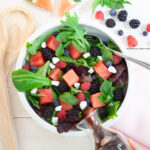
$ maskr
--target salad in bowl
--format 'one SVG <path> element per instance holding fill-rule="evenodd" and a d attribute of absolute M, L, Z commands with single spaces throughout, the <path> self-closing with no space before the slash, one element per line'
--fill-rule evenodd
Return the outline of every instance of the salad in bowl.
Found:
<path fill-rule="evenodd" d="M 79 24 L 79 18 L 75 13 L 72 17 L 69 13 L 66 13 L 66 19 L 61 21 L 61 25 L 54 28 L 43 33 L 37 38 L 30 42 L 26 43 L 25 59 L 23 60 L 24 64 L 18 69 L 12 72 L 12 80 L 16 89 L 24 94 L 20 97 L 26 97 L 22 100 L 34 111 L 34 115 L 44 121 L 47 125 L 56 127 L 59 133 L 67 132 L 75 127 L 75 125 L 92 112 L 97 109 L 100 118 L 104 123 L 111 119 L 115 118 L 117 116 L 117 112 L 124 100 L 126 94 L 128 83 L 128 69 L 125 60 L 106 49 L 96 36 L 90 35 L 83 26 Z M 105 40 L 105 44 L 109 47 L 117 51 L 121 51 L 116 44 L 111 40 Z M 22 59 L 21 55 L 19 60 Z"/>

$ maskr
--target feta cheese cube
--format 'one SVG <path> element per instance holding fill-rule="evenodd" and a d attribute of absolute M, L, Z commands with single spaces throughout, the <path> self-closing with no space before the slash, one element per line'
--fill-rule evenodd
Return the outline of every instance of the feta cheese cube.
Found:
<path fill-rule="evenodd" d="M 55 81 L 53 80 L 52 79 L 51 84 L 55 86 L 59 86 L 60 82 L 59 81 Z"/>
<path fill-rule="evenodd" d="M 110 66 L 109 68 L 108 66 L 108 71 L 114 74 L 118 72 L 117 71 L 115 67 L 114 66 Z"/>
<path fill-rule="evenodd" d="M 31 94 L 36 94 L 38 90 L 36 87 L 35 89 L 33 89 L 31 90 Z"/>
<path fill-rule="evenodd" d="M 55 109 L 55 111 L 61 111 L 62 110 L 62 106 L 57 106 Z"/>
<path fill-rule="evenodd" d="M 52 117 L 52 122 L 54 125 L 58 123 L 58 117 Z"/>
<path fill-rule="evenodd" d="M 57 57 L 53 57 L 52 60 L 53 64 L 56 64 L 61 60 Z"/>
<path fill-rule="evenodd" d="M 74 82 L 74 87 L 77 89 L 81 88 L 80 87 L 80 83 L 76 82 L 75 84 Z"/>
<path fill-rule="evenodd" d="M 97 56 L 100 61 L 104 61 L 103 60 L 102 56 Z"/>
<path fill-rule="evenodd" d="M 91 68 L 87 71 L 91 74 L 94 73 L 94 69 L 92 68 Z"/>
<path fill-rule="evenodd" d="M 84 58 L 87 58 L 91 56 L 89 52 L 85 53 L 83 55 Z"/>
<path fill-rule="evenodd" d="M 49 64 L 51 65 L 49 65 L 51 69 L 55 69 L 55 65 L 51 63 Z"/>
<path fill-rule="evenodd" d="M 80 109 L 83 110 L 87 107 L 87 102 L 86 101 L 82 101 L 80 104 Z"/>
<path fill-rule="evenodd" d="M 46 42 L 43 42 L 41 45 L 42 48 L 46 48 Z"/>

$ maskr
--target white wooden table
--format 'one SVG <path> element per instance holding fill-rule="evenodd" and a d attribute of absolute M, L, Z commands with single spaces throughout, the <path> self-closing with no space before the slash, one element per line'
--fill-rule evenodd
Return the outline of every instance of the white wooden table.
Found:
<path fill-rule="evenodd" d="M 86 137 L 63 137 L 59 135 L 56 135 L 50 132 L 49 132 L 37 124 L 28 114 L 23 107 L 20 101 L 12 84 L 10 76 L 9 76 L 8 80 L 8 84 L 9 92 L 12 108 L 13 115 L 15 123 L 17 134 L 19 146 L 19 150 L 33 150 L 31 149 L 40 150 L 90 150 L 90 143 L 88 138 Z M 13 6 L 22 6 L 26 8 L 30 11 L 32 12 L 36 19 L 37 23 L 37 28 L 41 26 L 46 24 L 46 23 L 51 21 L 50 18 L 50 14 L 38 8 L 31 5 L 23 0 L 0 0 L 0 10 Z M 135 10 L 133 10 L 129 7 L 130 11 L 133 11 L 132 15 L 139 16 L 137 15 L 142 16 L 140 10 L 141 12 L 142 11 L 140 5 L 137 1 L 141 0 L 137 0 L 133 7 L 131 8 Z M 88 7 L 87 5 L 85 8 L 81 10 L 81 14 L 85 17 L 87 16 L 88 12 L 87 13 Z M 145 51 L 145 53 L 140 53 L 139 56 L 143 57 L 147 57 L 147 61 L 148 59 L 148 54 L 150 57 L 150 51 Z M 142 12 L 145 18 L 144 19 L 145 21 L 149 19 L 148 12 L 148 11 L 146 12 Z M 147 0 L 143 0 L 143 6 L 141 7 L 148 7 L 146 8 L 150 7 L 146 5 Z M 0 145 L 0 150 L 2 150 L 1 143 Z M 133 56 L 134 54 L 138 52 L 134 52 L 133 51 Z M 149 10 L 149 14 L 150 14 L 150 9 L 147 10 Z M 139 11 L 135 11 L 138 9 Z M 142 44 L 142 46 L 144 45 L 146 44 Z"/>

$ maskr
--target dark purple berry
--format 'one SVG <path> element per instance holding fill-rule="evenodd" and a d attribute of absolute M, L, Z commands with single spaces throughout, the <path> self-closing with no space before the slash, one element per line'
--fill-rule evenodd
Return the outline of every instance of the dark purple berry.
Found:
<path fill-rule="evenodd" d="M 90 51 L 91 56 L 96 57 L 100 55 L 101 55 L 101 51 L 99 47 L 93 46 L 91 46 Z"/>
<path fill-rule="evenodd" d="M 53 37 L 54 35 L 55 37 L 60 33 L 56 31 L 56 32 L 53 33 Z"/>
<path fill-rule="evenodd" d="M 110 15 L 112 16 L 116 16 L 117 13 L 115 9 L 111 9 L 113 10 L 110 10 Z"/>
<path fill-rule="evenodd" d="M 54 100 L 53 102 L 53 106 L 56 107 L 60 105 L 60 104 L 59 100 Z"/>
<path fill-rule="evenodd" d="M 36 72 L 38 68 L 37 66 L 30 66 L 30 71 L 32 72 Z"/>
<path fill-rule="evenodd" d="M 148 32 L 146 31 L 144 31 L 143 34 L 143 36 L 148 36 Z"/>
<path fill-rule="evenodd" d="M 43 111 L 42 113 L 42 117 L 46 120 L 52 115 L 53 111 L 51 107 L 47 106 Z"/>
<path fill-rule="evenodd" d="M 87 102 L 88 106 L 92 106 L 91 100 L 92 99 L 88 98 L 84 100 Z"/>
<path fill-rule="evenodd" d="M 63 56 L 64 55 L 65 56 L 69 56 L 70 54 L 68 49 L 65 49 L 64 52 Z"/>
<path fill-rule="evenodd" d="M 122 89 L 118 89 L 114 91 L 114 101 L 118 101 L 122 102 L 124 98 L 124 93 Z"/>
<path fill-rule="evenodd" d="M 108 116 L 107 107 L 105 106 L 98 108 L 98 112 L 100 116 L 101 119 L 103 119 L 107 117 Z"/>
<path fill-rule="evenodd" d="M 94 83 L 93 81 L 91 85 L 90 92 L 92 94 L 94 94 L 100 91 L 100 83 L 98 81 L 94 81 Z"/>
<path fill-rule="evenodd" d="M 118 15 L 118 19 L 123 22 L 125 22 L 127 19 L 128 14 L 126 10 L 121 10 Z"/>
<path fill-rule="evenodd" d="M 111 28 L 115 27 L 116 23 L 115 23 L 114 19 L 110 19 L 112 18 L 108 19 L 107 19 L 105 23 L 107 27 Z"/>
<path fill-rule="evenodd" d="M 98 80 L 97 76 L 95 75 L 97 74 L 92 74 L 92 81 L 94 81 Z"/>
<path fill-rule="evenodd" d="M 123 30 L 119 30 L 118 33 L 118 35 L 122 36 L 124 34 Z"/>
<path fill-rule="evenodd" d="M 70 89 L 69 88 L 66 82 L 62 81 L 61 81 L 58 87 L 58 90 L 62 93 L 66 92 Z"/>
<path fill-rule="evenodd" d="M 132 19 L 129 23 L 130 27 L 134 29 L 138 28 L 140 25 L 140 21 L 137 19 Z"/>
<path fill-rule="evenodd" d="M 48 48 L 43 48 L 41 52 L 42 52 L 43 55 L 46 60 L 52 61 L 52 59 L 55 55 L 53 51 Z"/>
<path fill-rule="evenodd" d="M 109 67 L 113 65 L 113 62 L 109 60 L 105 62 L 105 64 L 108 68 Z"/>

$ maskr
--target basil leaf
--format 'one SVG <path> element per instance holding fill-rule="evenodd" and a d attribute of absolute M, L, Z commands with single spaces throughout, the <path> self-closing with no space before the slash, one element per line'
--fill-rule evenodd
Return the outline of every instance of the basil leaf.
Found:
<path fill-rule="evenodd" d="M 60 43 L 55 52 L 55 54 L 57 57 L 61 57 L 64 52 L 64 48 L 62 44 L 63 43 Z"/>
<path fill-rule="evenodd" d="M 50 62 L 51 61 L 47 61 L 43 66 L 39 67 L 36 73 L 43 76 L 46 76 L 46 74 L 48 70 Z"/>
<path fill-rule="evenodd" d="M 90 93 L 87 91 L 83 91 L 79 89 L 77 89 L 73 87 L 72 86 L 70 92 L 72 92 L 70 93 L 74 95 L 81 92 L 84 93 Z"/>
<path fill-rule="evenodd" d="M 71 36 L 73 33 L 74 32 L 64 31 L 62 32 L 61 32 L 57 35 L 56 40 L 62 42 L 67 42 L 70 35 Z"/>
<path fill-rule="evenodd" d="M 31 93 L 32 96 L 39 98 L 45 96 L 42 94 L 33 94 Z"/>
<path fill-rule="evenodd" d="M 51 84 L 51 80 L 49 78 L 39 75 L 35 73 L 33 73 L 29 71 L 22 69 L 18 69 L 20 70 L 14 71 L 12 73 L 12 80 L 14 84 L 14 85 L 18 91 L 23 92 L 25 92 L 35 88 L 39 88 L 45 86 L 50 86 Z"/>
<path fill-rule="evenodd" d="M 56 100 L 58 99 L 57 93 L 53 90 L 52 89 L 53 95 L 53 99 Z"/>
<path fill-rule="evenodd" d="M 27 92 L 27 96 L 29 100 L 32 104 L 32 105 L 38 109 L 40 109 L 39 102 L 34 96 L 32 96 L 30 92 Z"/>
<path fill-rule="evenodd" d="M 76 105 L 77 103 L 77 99 L 74 95 L 69 92 L 65 92 L 59 96 L 59 99 L 65 102 L 66 103 L 70 104 L 71 105 Z"/>

